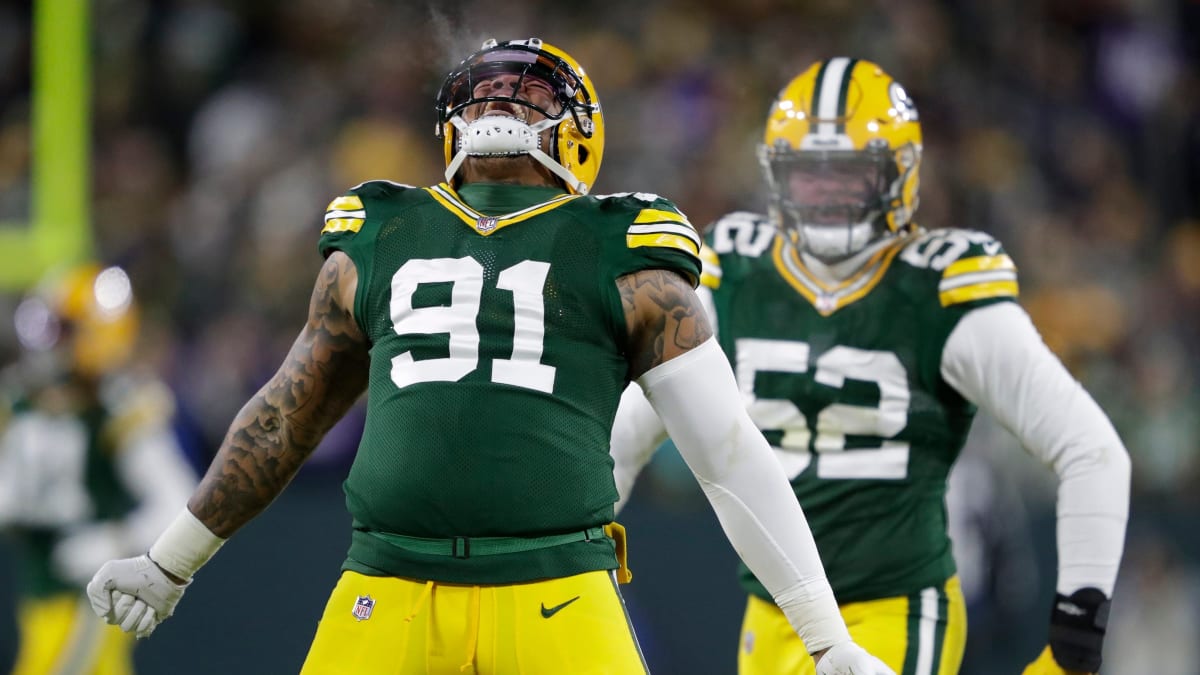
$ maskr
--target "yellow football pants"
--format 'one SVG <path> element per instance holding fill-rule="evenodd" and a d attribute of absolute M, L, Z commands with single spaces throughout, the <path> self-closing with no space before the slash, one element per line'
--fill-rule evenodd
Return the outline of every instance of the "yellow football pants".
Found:
<path fill-rule="evenodd" d="M 23 602 L 18 609 L 18 627 L 20 638 L 15 666 L 12 675 L 128 675 L 133 672 L 132 661 L 133 636 L 122 632 L 119 627 L 107 625 L 92 612 L 86 599 L 71 593 Z"/>
<path fill-rule="evenodd" d="M 942 588 L 928 588 L 909 596 L 843 604 L 840 609 L 852 637 L 856 643 L 885 662 L 899 675 L 956 675 L 959 671 L 966 642 L 966 610 L 959 580 L 956 576 L 949 579 Z M 738 659 L 738 675 L 815 675 L 814 662 L 782 612 L 774 604 L 751 595 L 744 617 Z"/>
<path fill-rule="evenodd" d="M 582 675 L 644 675 L 647 670 L 612 572 L 596 571 L 568 577 L 512 585 L 476 586 L 436 583 L 389 577 L 372 577 L 345 570 L 330 597 L 303 668 L 302 675 L 442 675 L 560 675 L 567 673 Z"/>

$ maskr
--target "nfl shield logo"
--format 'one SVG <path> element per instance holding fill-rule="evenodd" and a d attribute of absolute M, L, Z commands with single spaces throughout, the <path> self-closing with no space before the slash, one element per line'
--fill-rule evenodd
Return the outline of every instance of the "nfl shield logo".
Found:
<path fill-rule="evenodd" d="M 479 232 L 484 233 L 489 232 L 495 228 L 497 224 L 498 218 L 489 216 L 482 216 L 477 221 L 476 227 Z"/>
<path fill-rule="evenodd" d="M 353 615 L 359 622 L 370 618 L 376 601 L 369 596 L 358 596 L 352 611 Z"/>

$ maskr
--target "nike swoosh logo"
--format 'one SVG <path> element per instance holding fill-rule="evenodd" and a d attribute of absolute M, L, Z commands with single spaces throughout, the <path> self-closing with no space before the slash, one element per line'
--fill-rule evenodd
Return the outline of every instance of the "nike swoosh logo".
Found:
<path fill-rule="evenodd" d="M 547 608 L 543 602 L 541 605 L 541 613 L 544 618 L 549 618 L 567 606 L 579 599 L 580 596 L 576 596 L 560 604 L 550 608 Z"/>

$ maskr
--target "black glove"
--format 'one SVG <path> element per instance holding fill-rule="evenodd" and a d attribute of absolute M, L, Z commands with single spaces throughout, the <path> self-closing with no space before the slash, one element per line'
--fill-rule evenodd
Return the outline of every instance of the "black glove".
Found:
<path fill-rule="evenodd" d="M 1096 673 L 1100 669 L 1102 648 L 1108 620 L 1111 601 L 1098 589 L 1089 587 L 1078 590 L 1069 596 L 1057 594 L 1052 608 L 1048 642 L 1056 662 L 1066 670 Z"/>

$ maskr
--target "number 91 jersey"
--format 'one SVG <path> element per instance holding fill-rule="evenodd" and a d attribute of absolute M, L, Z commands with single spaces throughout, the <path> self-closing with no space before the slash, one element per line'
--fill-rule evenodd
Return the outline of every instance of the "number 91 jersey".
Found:
<path fill-rule="evenodd" d="M 524 552 L 464 558 L 416 554 L 358 536 L 366 530 L 437 539 L 456 537 L 535 537 L 583 531 L 612 521 L 616 493 L 608 447 L 615 410 L 627 381 L 626 326 L 616 278 L 644 268 L 670 269 L 698 281 L 700 237 L 671 202 L 643 193 L 603 196 L 568 195 L 550 188 L 506 185 L 467 185 L 458 193 L 446 184 L 422 189 L 380 181 L 362 184 L 329 205 L 319 247 L 324 255 L 339 249 L 351 258 L 359 273 L 354 315 L 371 345 L 367 419 L 357 455 L 344 487 L 355 528 L 348 567 L 357 571 L 457 583 L 510 583 L 616 567 L 612 548 L 582 542 Z M 475 210 L 465 199 L 490 211 L 511 211 L 495 217 Z"/>
<path fill-rule="evenodd" d="M 737 212 L 720 220 L 711 231 L 702 282 L 713 290 L 719 341 L 730 359 L 753 419 L 776 450 L 808 519 L 835 594 L 841 603 L 906 595 L 942 583 L 955 572 L 943 500 L 949 471 L 964 443 L 975 409 L 940 376 L 943 346 L 960 318 L 972 308 L 1016 299 L 1017 277 L 1012 261 L 989 235 L 965 230 L 917 231 L 878 249 L 852 277 L 835 286 L 812 275 L 791 243 L 764 216 Z M 770 596 L 743 565 L 742 582 L 749 592 L 769 600 Z"/>

